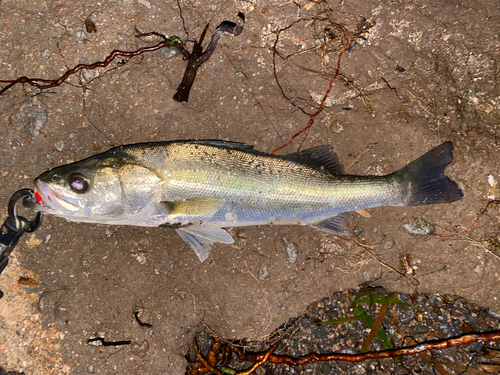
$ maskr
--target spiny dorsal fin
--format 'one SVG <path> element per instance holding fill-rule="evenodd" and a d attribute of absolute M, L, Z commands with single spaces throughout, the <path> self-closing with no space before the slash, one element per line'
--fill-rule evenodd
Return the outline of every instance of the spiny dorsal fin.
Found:
<path fill-rule="evenodd" d="M 285 155 L 281 157 L 281 158 L 310 166 L 314 168 L 319 168 L 334 174 L 344 174 L 344 169 L 337 156 L 333 151 L 332 146 L 328 145 L 315 147 L 302 151 Z"/>
<path fill-rule="evenodd" d="M 191 143 L 196 144 L 206 145 L 210 146 L 223 148 L 237 150 L 246 152 L 255 151 L 253 147 L 253 146 L 242 143 L 229 141 L 219 140 L 197 140 L 195 141 L 191 141 Z"/>

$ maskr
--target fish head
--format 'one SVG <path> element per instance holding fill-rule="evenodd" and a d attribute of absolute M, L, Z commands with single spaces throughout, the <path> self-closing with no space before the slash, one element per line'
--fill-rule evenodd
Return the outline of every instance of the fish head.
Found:
<path fill-rule="evenodd" d="M 30 209 L 65 218 L 71 221 L 94 222 L 106 222 L 123 214 L 127 209 L 123 196 L 119 172 L 121 166 L 110 163 L 103 164 L 99 159 L 89 159 L 85 161 L 55 168 L 44 173 L 34 180 L 36 203 L 32 203 Z"/>

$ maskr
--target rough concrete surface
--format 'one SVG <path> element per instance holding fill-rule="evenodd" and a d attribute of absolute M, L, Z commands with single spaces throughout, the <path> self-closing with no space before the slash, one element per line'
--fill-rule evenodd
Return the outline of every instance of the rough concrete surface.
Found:
<path fill-rule="evenodd" d="M 224 35 L 212 58 L 200 68 L 188 104 L 171 100 L 187 64 L 180 55 L 167 58 L 161 50 L 72 76 L 66 83 L 41 93 L 29 84 L 15 86 L 0 97 L 0 214 L 5 219 L 8 199 L 16 190 L 31 186 L 32 179 L 47 169 L 81 159 L 114 146 L 131 143 L 181 139 L 231 139 L 270 153 L 306 125 L 309 119 L 294 104 L 312 113 L 336 69 L 338 51 L 324 47 L 326 41 L 343 36 L 326 22 L 301 21 L 281 34 L 276 57 L 277 76 L 289 100 L 284 98 L 273 76 L 274 31 L 330 8 L 326 16 L 351 30 L 364 18 L 376 23 L 350 53 L 343 54 L 340 72 L 325 107 L 307 133 L 280 152 L 294 152 L 300 147 L 331 144 L 351 174 L 388 174 L 447 139 L 455 142 L 454 161 L 446 172 L 464 190 L 464 198 L 452 204 L 370 209 L 371 219 L 354 213 L 352 225 L 380 262 L 361 247 L 307 227 L 254 227 L 232 231 L 237 239 L 234 245 L 217 244 L 203 264 L 173 230 L 72 223 L 47 216 L 38 232 L 23 236 L 0 280 L 4 296 L 0 302 L 0 367 L 29 374 L 182 374 L 185 368 L 185 354 L 195 333 L 207 326 L 227 338 L 262 338 L 312 303 L 332 293 L 366 283 L 397 291 L 455 294 L 500 313 L 499 210 L 494 204 L 468 234 L 452 239 L 410 236 L 401 229 L 405 222 L 421 216 L 436 226 L 437 234 L 454 234 L 471 226 L 493 192 L 487 180 L 500 181 L 498 161 L 500 128 L 499 52 L 500 9 L 497 1 L 330 1 L 318 4 L 305 1 L 179 1 L 189 38 L 197 38 L 209 20 L 209 35 L 222 20 L 236 21 L 238 12 L 244 12 L 246 22 L 241 36 Z M 103 60 L 113 49 L 132 50 L 158 42 L 154 37 L 143 41 L 134 37 L 134 26 L 143 32 L 154 31 L 187 39 L 177 2 L 160 0 L 56 1 L 4 0 L 0 2 L 0 80 L 20 77 L 56 78 L 75 65 Z M 299 249 L 297 262 L 288 263 L 282 236 L 292 239 Z M 140 345 L 108 346 L 87 344 L 88 339 L 99 336 L 108 341 L 129 340 Z M 94 22 L 97 32 L 86 32 L 85 20 Z M 151 328 L 139 326 L 134 316 L 135 311 Z M 270 276 L 257 279 L 263 264 Z M 409 259 L 410 274 L 401 260 Z M 147 339 L 148 349 L 138 348 Z M 406 274 L 404 278 L 386 265 Z"/>

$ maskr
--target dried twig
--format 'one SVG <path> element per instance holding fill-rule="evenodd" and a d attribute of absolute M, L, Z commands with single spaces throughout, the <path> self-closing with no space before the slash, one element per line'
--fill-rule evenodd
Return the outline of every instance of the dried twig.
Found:
<path fill-rule="evenodd" d="M 465 233 L 464 238 L 465 240 L 469 241 L 475 246 L 477 246 L 481 248 L 487 253 L 491 255 L 500 260 L 500 255 L 494 251 L 489 249 L 488 246 L 488 242 L 486 241 L 481 241 L 477 240 L 466 234 Z"/>
<path fill-rule="evenodd" d="M 380 264 L 385 267 L 389 269 L 397 274 L 402 277 L 405 278 L 415 285 L 419 285 L 421 283 L 417 280 L 413 279 L 413 280 L 409 278 L 404 274 L 388 264 L 384 262 L 375 254 L 370 251 L 370 250 L 374 250 L 373 246 L 361 243 L 361 242 L 354 238 L 350 238 L 338 235 L 335 235 L 339 238 L 347 242 L 349 242 L 361 247 L 374 259 Z"/>
<path fill-rule="evenodd" d="M 446 236 L 442 236 L 437 234 L 435 234 L 435 236 L 441 239 L 446 239 L 455 238 L 463 235 L 467 233 L 471 230 L 477 225 L 480 218 L 483 214 L 487 211 L 491 204 L 500 204 L 500 200 L 489 200 L 485 207 L 484 208 L 478 215 L 475 221 L 472 226 L 471 226 L 465 230 L 456 234 Z"/>
<path fill-rule="evenodd" d="M 382 326 L 382 323 L 387 313 L 389 306 L 389 302 L 384 302 L 382 305 L 373 325 L 370 332 L 364 341 L 361 349 L 361 353 L 367 352 L 368 348 Z M 390 293 L 387 298 L 392 298 L 394 295 L 394 293 Z"/>
<path fill-rule="evenodd" d="M 275 154 L 275 153 L 291 144 L 295 139 L 297 137 L 310 129 L 318 115 L 323 111 L 326 100 L 333 88 L 333 84 L 339 74 L 342 56 L 346 51 L 350 51 L 351 47 L 359 36 L 368 30 L 374 25 L 370 24 L 366 24 L 366 27 L 359 27 L 357 32 L 353 35 L 349 35 L 349 34 L 344 26 L 331 20 L 330 18 L 320 17 L 316 17 L 312 18 L 305 18 L 294 21 L 289 25 L 277 31 L 273 47 L 273 71 L 274 77 L 283 97 L 288 100 L 291 104 L 305 114 L 309 116 L 309 120 L 306 126 L 292 136 L 286 143 L 274 150 L 271 154 Z M 328 22 L 333 27 L 341 31 L 344 36 L 345 42 L 344 46 L 340 51 L 338 56 L 336 69 L 332 77 L 329 82 L 329 86 L 322 99 L 319 108 L 313 113 L 309 113 L 301 107 L 294 103 L 286 94 L 277 76 L 276 61 L 277 47 L 281 33 L 288 30 L 297 24 L 304 21 L 317 22 Z"/>
<path fill-rule="evenodd" d="M 343 26 L 335 23 L 327 18 L 321 18 L 316 21 L 327 21 L 342 31 L 347 42 L 346 45 L 339 53 L 336 70 L 329 83 L 329 86 L 322 99 L 320 106 L 316 111 L 317 112 L 311 114 L 307 112 L 302 108 L 296 105 L 285 93 L 280 83 L 277 75 L 276 64 L 277 45 L 279 40 L 280 33 L 289 29 L 299 22 L 308 20 L 310 19 L 302 19 L 294 22 L 277 32 L 273 48 L 273 73 L 277 84 L 284 98 L 297 108 L 310 117 L 306 126 L 291 137 L 286 143 L 274 150 L 271 154 L 274 154 L 292 143 L 296 137 L 309 130 L 316 118 L 322 111 L 327 98 L 333 88 L 333 83 L 339 74 L 342 55 L 347 51 L 350 45 L 351 41 L 347 32 Z"/>

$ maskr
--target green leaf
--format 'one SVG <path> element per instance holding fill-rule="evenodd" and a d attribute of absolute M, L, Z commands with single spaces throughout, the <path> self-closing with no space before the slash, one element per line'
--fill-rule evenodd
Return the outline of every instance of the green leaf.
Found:
<path fill-rule="evenodd" d="M 360 316 L 360 320 L 364 322 L 368 327 L 372 328 L 375 322 L 375 320 L 360 306 L 356 306 L 352 309 Z M 391 342 L 387 336 L 384 330 L 381 328 L 377 333 L 377 337 L 381 340 L 388 349 L 393 349 L 393 346 Z"/>

